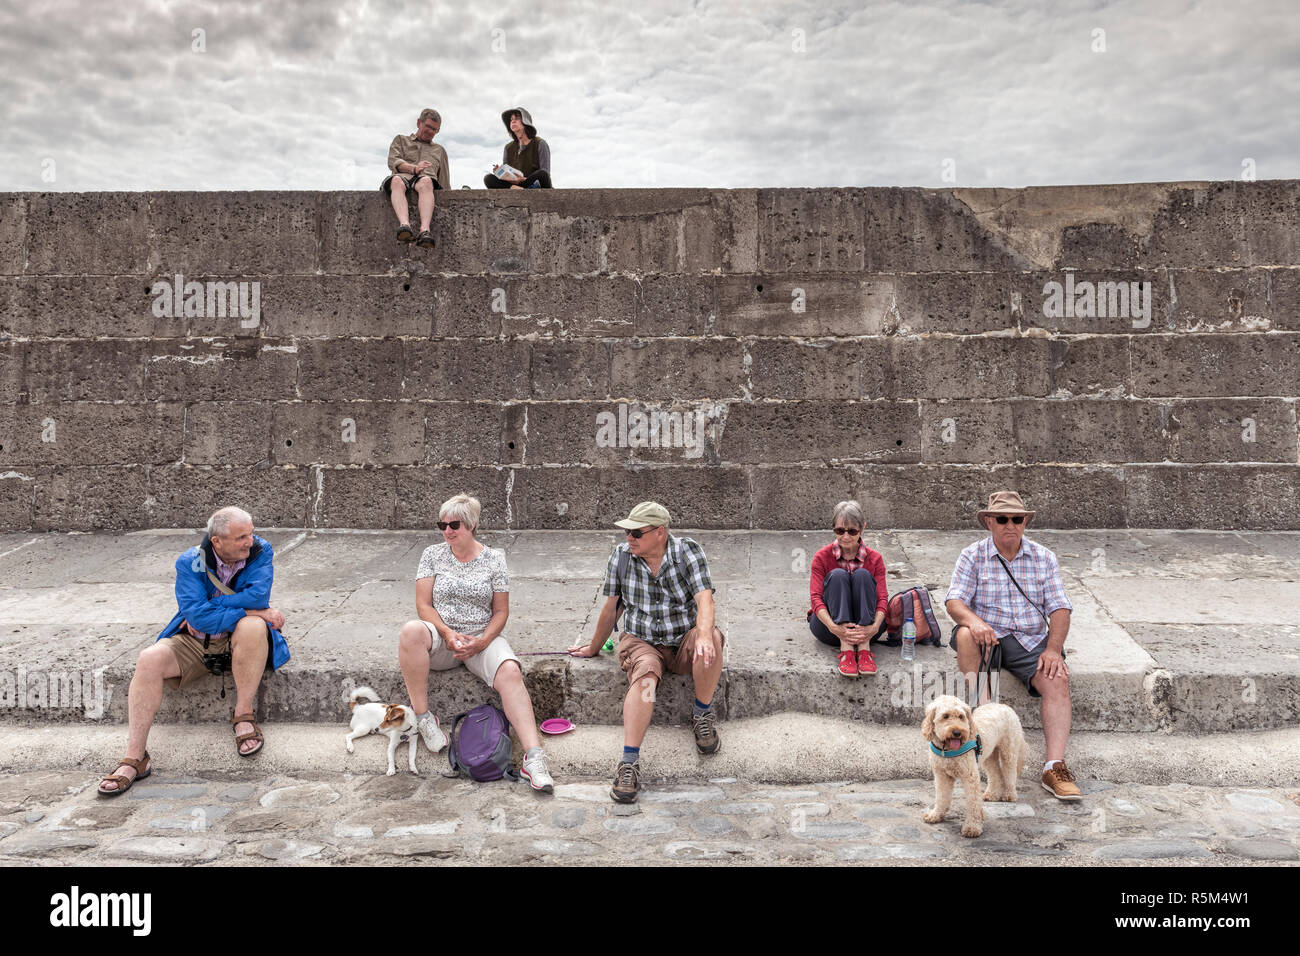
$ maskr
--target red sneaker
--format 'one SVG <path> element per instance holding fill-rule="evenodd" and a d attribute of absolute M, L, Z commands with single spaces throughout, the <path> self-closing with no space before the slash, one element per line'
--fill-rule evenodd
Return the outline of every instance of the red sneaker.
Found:
<path fill-rule="evenodd" d="M 840 651 L 838 658 L 838 669 L 840 674 L 846 677 L 857 677 L 859 673 L 855 652 L 851 650 Z"/>
<path fill-rule="evenodd" d="M 857 669 L 859 674 L 864 675 L 874 675 L 877 671 L 877 667 L 872 654 L 869 650 L 859 650 L 857 658 Z"/>

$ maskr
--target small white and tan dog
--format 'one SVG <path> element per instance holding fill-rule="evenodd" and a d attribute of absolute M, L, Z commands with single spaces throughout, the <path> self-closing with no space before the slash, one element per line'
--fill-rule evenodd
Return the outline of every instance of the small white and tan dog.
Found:
<path fill-rule="evenodd" d="M 961 832 L 967 838 L 981 835 L 983 817 L 982 800 L 1016 802 L 1016 781 L 1024 766 L 1025 739 L 1019 719 L 1010 707 L 997 703 L 986 703 L 972 712 L 966 703 L 952 695 L 942 695 L 927 706 L 921 732 L 930 746 L 930 764 L 934 777 L 936 798 L 934 807 L 923 815 L 925 822 L 934 824 L 943 820 L 950 807 L 955 779 L 961 779 L 965 798 L 965 816 Z M 981 763 L 989 774 L 988 788 L 981 793 L 979 769 Z M 978 740 L 980 757 L 977 763 L 975 748 L 967 745 Z"/>
<path fill-rule="evenodd" d="M 358 687 L 350 694 L 351 731 L 346 738 L 346 748 L 349 754 L 354 752 L 354 739 L 373 733 L 386 734 L 389 739 L 387 754 L 388 764 L 387 775 L 394 775 L 396 771 L 394 758 L 397 747 L 404 740 L 409 740 L 409 768 L 411 773 L 419 775 L 416 766 L 416 750 L 419 734 L 414 711 L 409 706 L 381 703 L 375 691 L 368 687 Z"/>

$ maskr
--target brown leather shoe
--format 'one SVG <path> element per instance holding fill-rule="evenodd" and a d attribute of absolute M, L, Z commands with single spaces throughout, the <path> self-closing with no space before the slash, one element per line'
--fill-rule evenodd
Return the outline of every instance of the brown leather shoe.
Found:
<path fill-rule="evenodd" d="M 1078 801 L 1082 799 L 1081 789 L 1076 785 L 1074 776 L 1068 768 L 1062 759 L 1043 772 L 1041 780 L 1044 789 L 1059 799 L 1065 801 Z"/>
<path fill-rule="evenodd" d="M 619 762 L 614 783 L 611 790 L 611 798 L 615 801 L 621 803 L 636 803 L 638 793 L 641 788 L 639 767 L 637 763 Z"/>

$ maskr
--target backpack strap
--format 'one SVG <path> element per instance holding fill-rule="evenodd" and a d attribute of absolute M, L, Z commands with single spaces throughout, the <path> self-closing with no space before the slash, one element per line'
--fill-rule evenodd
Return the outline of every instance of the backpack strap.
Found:
<path fill-rule="evenodd" d="M 631 556 L 630 550 L 620 551 L 617 561 L 615 575 L 615 594 L 617 599 L 615 625 L 617 625 L 619 618 L 622 614 L 626 604 L 623 598 L 623 586 Z"/>
<path fill-rule="evenodd" d="M 931 601 L 927 588 L 923 586 L 915 589 L 922 608 L 923 615 L 930 632 L 934 646 L 943 647 L 942 635 L 933 612 Z"/>
<path fill-rule="evenodd" d="M 456 759 L 457 729 L 460 723 L 468 716 L 468 712 L 462 712 L 454 717 L 448 733 L 448 754 L 449 766 L 452 776 L 459 776 L 460 770 Z"/>

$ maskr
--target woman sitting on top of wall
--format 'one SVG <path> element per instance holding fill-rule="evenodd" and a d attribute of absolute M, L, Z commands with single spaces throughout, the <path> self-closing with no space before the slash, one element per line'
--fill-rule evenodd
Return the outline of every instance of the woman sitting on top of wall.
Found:
<path fill-rule="evenodd" d="M 519 171 L 519 175 L 511 174 L 501 178 L 496 175 L 497 165 L 493 165 L 494 172 L 484 175 L 486 188 L 551 188 L 549 147 L 545 140 L 538 137 L 530 115 L 527 110 L 519 107 L 503 112 L 502 119 L 513 139 L 504 147 L 502 164 Z"/>

